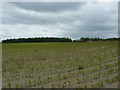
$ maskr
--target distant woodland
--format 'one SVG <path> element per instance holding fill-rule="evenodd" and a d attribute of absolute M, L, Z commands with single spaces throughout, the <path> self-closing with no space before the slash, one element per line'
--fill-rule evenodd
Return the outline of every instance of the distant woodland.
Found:
<path fill-rule="evenodd" d="M 112 40 L 116 41 L 114 40 L 120 40 L 120 38 L 109 38 L 105 39 L 101 38 L 92 38 L 84 37 L 86 38 L 83 37 L 79 39 L 75 40 L 73 40 L 70 38 L 62 37 L 64 38 L 50 37 L 37 37 L 33 38 L 22 38 L 14 39 L 10 39 L 2 40 L 2 43 L 20 43 L 33 42 L 88 42 L 101 41 L 114 41 Z"/>
<path fill-rule="evenodd" d="M 2 43 L 19 43 L 32 42 L 72 42 L 72 40 L 68 38 L 62 38 L 48 37 L 37 37 L 35 38 L 25 38 L 11 39 L 7 39 L 2 41 Z"/>
<path fill-rule="evenodd" d="M 107 39 L 101 38 L 90 38 L 86 37 L 84 38 L 83 36 L 82 38 L 77 40 L 73 40 L 73 42 L 88 42 L 101 41 L 111 41 L 120 40 L 120 38 L 105 38 Z"/>

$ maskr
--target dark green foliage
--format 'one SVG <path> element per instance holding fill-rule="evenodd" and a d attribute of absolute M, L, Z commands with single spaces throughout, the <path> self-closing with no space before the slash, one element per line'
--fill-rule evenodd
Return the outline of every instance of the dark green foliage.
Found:
<path fill-rule="evenodd" d="M 105 39 L 101 38 L 87 38 L 89 37 L 84 38 L 82 37 L 81 39 L 77 40 L 73 40 L 73 41 L 69 38 L 63 37 L 64 38 L 50 37 L 37 37 L 33 38 L 25 38 L 11 39 L 7 39 L 2 41 L 2 43 L 20 43 L 31 42 L 89 42 L 93 41 L 91 42 L 98 41 L 107 41 L 120 40 L 120 38 L 109 38 Z"/>
<path fill-rule="evenodd" d="M 39 38 L 36 37 L 34 38 L 25 38 L 11 39 L 3 40 L 2 43 L 19 43 L 32 42 L 71 42 L 73 41 L 69 38 L 64 38 L 66 37 L 62 38 L 50 37 L 37 37 Z"/>
<path fill-rule="evenodd" d="M 82 66 L 78 66 L 78 70 L 82 70 L 84 68 Z"/>

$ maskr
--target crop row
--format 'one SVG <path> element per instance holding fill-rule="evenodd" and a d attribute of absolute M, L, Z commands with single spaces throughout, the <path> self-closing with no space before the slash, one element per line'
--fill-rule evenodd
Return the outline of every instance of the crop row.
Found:
<path fill-rule="evenodd" d="M 90 72 L 90 70 L 89 70 L 88 71 L 86 70 L 86 71 L 80 70 L 79 72 L 68 73 L 68 75 L 67 74 L 61 75 L 60 74 L 56 76 L 48 76 L 48 77 L 40 78 L 41 77 L 37 78 L 37 80 L 35 79 L 35 80 L 34 79 L 31 81 L 31 79 L 30 80 L 27 80 L 27 82 L 26 83 L 29 83 L 29 81 L 32 82 L 34 86 L 35 84 L 37 85 L 36 83 L 38 82 L 39 84 L 45 84 L 45 83 L 54 82 L 54 81 L 58 81 L 58 80 L 65 80 L 65 79 L 74 78 L 74 77 L 80 77 L 80 76 L 84 78 L 80 79 L 78 78 L 78 79 L 76 79 L 77 81 L 80 84 L 80 81 L 81 83 L 86 82 L 87 80 L 94 80 L 94 79 L 97 79 L 101 77 L 110 74 L 114 72 L 114 73 L 118 71 L 118 68 L 113 68 L 116 64 L 112 64 L 111 66 L 113 67 L 110 67 L 110 65 L 108 65 L 110 68 L 106 69 L 105 71 L 102 71 L 100 70 L 101 68 L 100 69 L 95 68 L 91 69 L 92 72 Z M 93 74 L 95 72 L 95 74 L 94 75 L 90 77 L 90 76 L 87 76 L 91 73 Z M 25 77 L 29 79 L 29 78 L 35 78 L 34 76 L 29 76 L 29 78 L 28 77 Z M 17 77 L 14 77 L 15 79 L 19 79 Z M 11 81 L 11 80 L 7 80 L 7 81 Z M 23 84 L 26 85 L 26 84 Z M 98 71 L 100 71 L 98 72 Z M 30 75 L 31 75 L 31 74 Z M 82 76 L 81 75 L 82 75 Z M 21 77 L 20 77 L 21 78 Z M 13 81 L 13 80 L 12 80 Z M 31 84 L 30 84 L 31 85 Z M 28 86 L 29 86 L 29 85 Z"/>

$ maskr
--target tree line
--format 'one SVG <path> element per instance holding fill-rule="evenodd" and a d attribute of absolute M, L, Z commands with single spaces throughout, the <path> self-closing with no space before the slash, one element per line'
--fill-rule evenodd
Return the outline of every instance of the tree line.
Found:
<path fill-rule="evenodd" d="M 2 41 L 2 43 L 19 43 L 32 42 L 71 42 L 73 41 L 69 38 L 64 38 L 66 37 L 62 38 L 50 37 L 37 37 L 35 38 L 25 38 L 11 39 L 7 39 Z"/>
<path fill-rule="evenodd" d="M 105 39 L 101 38 L 94 38 L 84 37 L 86 38 L 83 37 L 77 40 L 73 40 L 70 38 L 62 37 L 64 38 L 50 37 L 37 37 L 33 38 L 22 38 L 14 39 L 10 39 L 2 40 L 2 43 L 19 43 L 32 42 L 88 42 L 101 41 L 109 41 L 120 40 L 120 38 L 109 38 Z"/>
<path fill-rule="evenodd" d="M 107 39 L 101 38 L 94 38 L 84 37 L 86 38 L 83 37 L 77 40 L 73 40 L 73 42 L 88 42 L 101 41 L 111 41 L 120 40 L 120 38 L 114 38 L 116 37 L 112 38 L 105 38 Z"/>

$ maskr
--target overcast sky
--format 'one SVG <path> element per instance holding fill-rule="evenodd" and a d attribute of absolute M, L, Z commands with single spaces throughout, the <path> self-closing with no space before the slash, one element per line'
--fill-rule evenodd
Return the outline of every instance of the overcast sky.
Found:
<path fill-rule="evenodd" d="M 118 35 L 118 3 L 116 2 L 101 2 L 93 3 L 87 2 L 89 3 L 81 2 L 34 2 L 19 2 L 13 3 L 3 3 L 2 6 L 2 22 L 3 26 L 2 30 L 2 39 L 13 38 L 33 37 L 68 37 L 74 39 L 78 39 L 82 37 L 99 37 L 104 38 L 113 37 L 117 37 Z"/>

